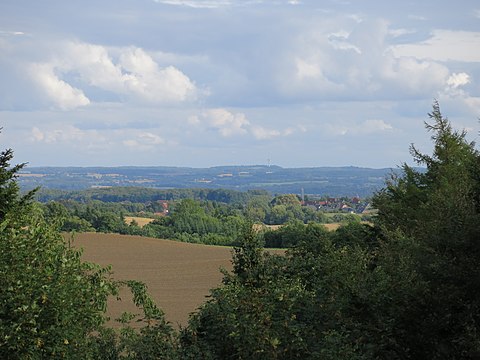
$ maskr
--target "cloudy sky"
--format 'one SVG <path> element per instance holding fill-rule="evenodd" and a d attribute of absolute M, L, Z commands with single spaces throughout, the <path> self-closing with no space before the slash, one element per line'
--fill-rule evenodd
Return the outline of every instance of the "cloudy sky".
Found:
<path fill-rule="evenodd" d="M 476 1 L 457 0 L 392 1 L 368 0 L 92 0 L 75 1 L 53 0 L 1 0 L 0 5 L 0 141 L 2 149 L 10 147 L 15 150 L 15 162 L 27 162 L 32 166 L 79 166 L 158 165 L 202 167 L 217 165 L 245 165 L 270 163 L 286 167 L 321 166 L 342 166 L 393 167 L 411 159 L 408 148 L 411 142 L 426 153 L 431 150 L 429 135 L 423 128 L 433 101 L 438 98 L 443 112 L 458 129 L 467 129 L 470 141 L 479 137 L 480 97 L 480 4 Z"/>

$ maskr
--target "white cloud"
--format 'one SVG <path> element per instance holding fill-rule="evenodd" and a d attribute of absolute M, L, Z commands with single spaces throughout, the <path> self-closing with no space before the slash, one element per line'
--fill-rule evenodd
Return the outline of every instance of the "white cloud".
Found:
<path fill-rule="evenodd" d="M 149 132 L 142 132 L 134 131 L 133 138 L 131 133 L 122 132 L 118 135 L 128 136 L 128 138 L 121 141 L 123 145 L 134 150 L 144 151 L 148 151 L 155 150 L 158 145 L 162 145 L 167 142 L 161 137 L 153 133 Z"/>
<path fill-rule="evenodd" d="M 188 117 L 187 121 L 189 125 L 199 125 L 201 122 L 198 116 L 194 115 Z"/>
<path fill-rule="evenodd" d="M 33 77 L 60 109 L 70 109 L 80 106 L 88 105 L 90 101 L 81 89 L 74 87 L 67 82 L 67 78 L 72 76 L 77 79 L 77 86 L 92 86 L 121 96 L 127 99 L 156 104 L 176 104 L 196 99 L 198 91 L 193 82 L 184 74 L 172 65 L 161 69 L 150 55 L 140 48 L 136 47 L 120 48 L 108 48 L 98 45 L 74 42 L 69 42 L 62 47 L 50 62 L 32 64 L 31 71 Z M 117 56 L 118 60 L 113 59 Z"/>
<path fill-rule="evenodd" d="M 250 124 L 246 117 L 244 113 L 237 113 L 235 114 L 225 109 L 217 108 L 219 109 L 212 109 L 208 110 L 202 114 L 203 119 L 212 127 L 218 130 L 221 135 L 225 137 L 229 137 L 233 135 L 242 135 L 248 133 L 247 128 Z"/>
<path fill-rule="evenodd" d="M 119 63 L 126 73 L 123 77 L 125 86 L 127 90 L 148 101 L 165 103 L 174 102 L 181 102 L 189 100 L 195 97 L 195 86 L 186 75 L 171 65 L 161 70 L 151 57 L 140 48 L 135 48 L 122 52 Z"/>
<path fill-rule="evenodd" d="M 385 80 L 391 80 L 397 89 L 405 93 L 413 95 L 432 94 L 442 89 L 449 75 L 449 71 L 446 66 L 430 61 L 422 61 L 409 57 L 402 57 L 398 58 L 389 58 L 389 62 L 386 62 L 380 72 L 380 76 Z"/>
<path fill-rule="evenodd" d="M 327 133 L 333 135 L 339 136 L 349 135 L 353 135 L 360 136 L 390 131 L 394 129 L 392 125 L 385 122 L 386 121 L 375 119 L 371 119 L 355 124 L 328 123 L 323 126 Z"/>
<path fill-rule="evenodd" d="M 359 47 L 349 42 L 348 39 L 350 35 L 350 33 L 346 31 L 342 30 L 342 31 L 330 34 L 328 37 L 328 40 L 332 47 L 337 50 L 352 50 L 359 54 L 363 53 L 362 52 Z"/>
<path fill-rule="evenodd" d="M 80 149 L 84 152 L 90 153 L 99 150 L 108 151 L 115 148 L 125 151 L 125 147 L 131 150 L 146 151 L 151 151 L 167 144 L 166 140 L 154 132 L 131 129 L 121 129 L 113 130 L 107 129 L 102 131 L 98 130 L 83 130 L 74 125 L 57 123 L 44 126 L 35 126 L 30 129 L 29 141 L 36 143 L 41 143 L 46 145 Z"/>
<path fill-rule="evenodd" d="M 467 84 L 470 83 L 470 77 L 467 73 L 461 72 L 463 73 L 453 73 L 447 80 L 447 85 L 448 85 L 454 88 L 458 88 L 459 87 Z"/>
<path fill-rule="evenodd" d="M 392 125 L 391 125 L 387 123 L 382 120 L 370 119 L 371 120 L 367 120 L 357 128 L 357 132 L 368 134 L 372 133 L 388 131 L 393 129 Z"/>
<path fill-rule="evenodd" d="M 26 33 L 22 31 L 0 31 L 0 36 L 17 36 L 26 35 Z"/>
<path fill-rule="evenodd" d="M 280 136 L 281 132 L 277 130 L 273 129 L 267 129 L 263 127 L 259 126 L 253 126 L 251 130 L 254 137 L 259 140 L 269 139 Z"/>
<path fill-rule="evenodd" d="M 409 14 L 411 15 L 408 15 L 408 18 L 414 20 L 421 21 L 425 21 L 428 19 L 425 16 L 413 14 Z"/>
<path fill-rule="evenodd" d="M 295 133 L 296 129 L 289 127 L 282 130 L 272 129 L 266 128 L 262 126 L 252 126 L 251 128 L 251 132 L 255 139 L 259 140 L 263 140 L 272 139 L 278 137 L 286 137 L 291 135 Z M 298 126 L 299 130 L 301 131 L 303 130 L 301 126 Z"/>
<path fill-rule="evenodd" d="M 305 59 L 300 58 L 296 58 L 295 60 L 296 68 L 296 77 L 300 80 L 302 80 L 306 78 L 319 78 L 322 74 L 321 75 L 321 70 L 317 63 L 314 61 L 309 61 Z"/>
<path fill-rule="evenodd" d="M 460 73 L 452 73 L 446 82 L 444 89 L 439 93 L 438 98 L 441 104 L 447 104 L 451 107 L 456 108 L 458 112 L 467 110 L 474 117 L 479 117 L 480 101 L 480 97 L 471 94 L 465 89 L 463 87 L 471 82 L 471 76 L 464 72 Z M 458 109 L 462 107 L 462 110 Z"/>
<path fill-rule="evenodd" d="M 76 107 L 88 105 L 90 101 L 85 95 L 82 90 L 73 87 L 64 81 L 58 78 L 52 67 L 47 64 L 34 64 L 30 66 L 29 72 L 34 80 L 46 93 L 53 102 L 60 108 L 66 110 L 76 108 Z"/>
<path fill-rule="evenodd" d="M 388 32 L 392 37 L 400 37 L 406 35 L 415 34 L 416 32 L 416 30 L 411 29 L 399 28 L 397 29 L 389 29 Z"/>
<path fill-rule="evenodd" d="M 45 135 L 39 128 L 35 127 L 33 127 L 31 131 L 31 135 L 30 140 L 32 141 L 41 142 L 44 140 L 45 136 Z"/>
<path fill-rule="evenodd" d="M 227 0 L 155 0 L 155 2 L 170 5 L 176 5 L 189 7 L 196 8 L 216 8 L 224 6 L 232 5 L 232 2 Z"/>
<path fill-rule="evenodd" d="M 256 124 L 252 124 L 243 113 L 235 113 L 223 108 L 205 110 L 200 116 L 190 116 L 187 120 L 189 125 L 198 127 L 205 126 L 211 129 L 215 129 L 223 137 L 227 137 L 251 135 L 257 140 L 266 140 L 281 136 L 288 136 L 294 133 L 296 130 L 290 127 L 282 130 L 269 128 Z"/>
<path fill-rule="evenodd" d="M 115 92 L 125 92 L 124 83 L 125 81 L 121 66 L 114 63 L 111 55 L 105 47 L 98 45 L 74 42 L 70 42 L 65 45 L 61 52 L 61 60 L 57 57 L 49 63 L 51 67 L 58 69 L 59 72 L 76 72 L 85 83 L 103 89 Z"/>
<path fill-rule="evenodd" d="M 337 26 L 341 29 L 331 32 L 332 24 L 313 24 L 296 38 L 291 51 L 286 58 L 291 58 L 290 63 L 285 62 L 285 70 L 281 74 L 279 90 L 282 94 L 290 98 L 322 99 L 327 98 L 370 99 L 374 97 L 397 99 L 428 94 L 432 97 L 443 88 L 451 72 L 445 64 L 430 60 L 397 55 L 388 44 L 390 33 L 387 21 L 363 22 L 359 24 L 353 23 L 340 18 Z"/>
<path fill-rule="evenodd" d="M 364 21 L 364 17 L 360 14 L 351 14 L 347 15 L 347 17 L 348 18 L 356 22 L 356 23 L 360 23 Z"/>
<path fill-rule="evenodd" d="M 476 62 L 480 62 L 480 32 L 459 31 L 447 30 L 435 30 L 429 39 L 415 44 L 404 44 L 391 47 L 396 57 L 409 56 L 421 59 L 430 59 L 438 61 L 453 61 Z"/>
<path fill-rule="evenodd" d="M 469 97 L 465 99 L 465 103 L 470 107 L 472 111 L 476 113 L 478 117 L 478 115 L 480 107 L 480 97 Z"/>
<path fill-rule="evenodd" d="M 143 132 L 139 134 L 138 137 L 142 142 L 142 143 L 150 145 L 157 145 L 164 144 L 165 142 L 165 140 L 159 136 L 155 134 L 147 132 Z"/>
<path fill-rule="evenodd" d="M 51 124 L 42 130 L 36 126 L 31 129 L 30 141 L 51 144 L 63 144 L 67 143 L 74 144 L 78 144 L 83 141 L 105 141 L 105 138 L 99 137 L 97 132 L 93 130 L 91 131 L 85 131 L 71 125 L 56 124 L 56 125 Z"/>

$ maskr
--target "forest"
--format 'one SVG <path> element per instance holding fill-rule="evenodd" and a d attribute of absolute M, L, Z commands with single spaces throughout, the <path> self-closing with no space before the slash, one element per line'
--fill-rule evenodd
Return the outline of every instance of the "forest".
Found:
<path fill-rule="evenodd" d="M 292 245 L 291 241 L 279 242 L 278 237 L 301 224 L 350 223 L 370 220 L 372 215 L 367 213 L 359 214 L 369 203 L 370 199 L 359 199 L 337 198 L 323 198 L 328 200 L 302 201 L 296 194 L 279 194 L 274 196 L 265 191 L 258 190 L 245 192 L 231 190 L 179 189 L 166 191 L 141 188 L 109 188 L 71 192 L 63 191 L 42 190 L 36 193 L 36 199 L 41 202 L 44 215 L 48 221 L 61 221 L 60 231 L 81 232 L 92 231 L 145 236 L 211 245 L 237 245 L 243 228 L 249 223 L 254 223 L 264 237 L 266 247 L 286 247 L 287 242 Z M 153 220 L 144 226 L 139 226 L 135 219 L 128 224 L 126 216 L 140 217 Z M 268 225 L 286 225 L 281 231 L 269 230 Z M 317 204 L 326 204 L 320 209 L 315 206 L 302 206 L 308 203 Z M 341 210 L 343 205 L 348 211 Z"/>
<path fill-rule="evenodd" d="M 232 257 L 233 271 L 224 271 L 222 284 L 211 291 L 210 298 L 191 316 L 187 327 L 177 330 L 165 320 L 163 312 L 155 305 L 141 279 L 125 281 L 113 280 L 110 269 L 82 261 L 80 251 L 73 248 L 60 233 L 68 220 L 84 225 L 102 229 L 94 220 L 101 206 L 125 206 L 121 205 L 69 205 L 68 201 L 41 204 L 35 200 L 36 190 L 21 194 L 15 177 L 25 164 L 11 165 L 13 151 L 7 148 L 0 156 L 0 358 L 11 359 L 347 359 L 479 359 L 480 352 L 480 154 L 473 143 L 466 141 L 466 132 L 453 129 L 449 120 L 441 114 L 439 104 L 435 102 L 425 126 L 433 141 L 433 152 L 428 156 L 412 146 L 411 153 L 417 165 L 426 168 L 423 172 L 404 164 L 371 199 L 378 212 L 369 225 L 354 220 L 335 231 L 328 231 L 301 210 L 297 215 L 292 207 L 293 219 L 276 235 L 260 235 L 252 225 L 261 214 L 268 223 L 274 206 L 295 207 L 293 198 L 263 202 L 269 207 L 259 210 L 266 194 L 246 193 L 246 206 L 236 208 L 234 203 L 216 204 L 205 199 L 180 199 L 171 216 L 162 217 L 151 224 L 161 230 L 189 234 L 210 234 L 212 229 L 237 238 Z M 127 313 L 119 319 L 120 329 L 109 326 L 105 314 L 107 297 L 117 295 L 121 287 L 129 288 L 141 314 L 139 318 Z M 285 255 L 273 255 L 262 250 L 266 241 L 289 248 Z"/>

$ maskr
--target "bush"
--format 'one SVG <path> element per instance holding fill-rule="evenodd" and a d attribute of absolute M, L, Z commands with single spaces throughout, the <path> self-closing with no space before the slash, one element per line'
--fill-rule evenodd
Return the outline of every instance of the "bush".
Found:
<path fill-rule="evenodd" d="M 80 357 L 89 352 L 90 339 L 93 331 L 99 330 L 104 322 L 107 299 L 109 295 L 116 294 L 117 286 L 109 277 L 109 269 L 81 261 L 81 252 L 71 247 L 54 228 L 38 219 L 30 222 L 28 227 L 14 227 L 8 219 L 0 224 L 0 289 L 0 358 L 65 357 L 69 358 Z"/>

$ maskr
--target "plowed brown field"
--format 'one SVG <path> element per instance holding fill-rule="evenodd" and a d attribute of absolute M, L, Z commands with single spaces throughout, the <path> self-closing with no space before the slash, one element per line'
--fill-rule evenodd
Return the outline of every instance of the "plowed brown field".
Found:
<path fill-rule="evenodd" d="M 148 285 L 149 291 L 159 307 L 165 312 L 167 320 L 176 325 L 186 325 L 189 314 L 194 311 L 205 301 L 210 289 L 216 287 L 221 283 L 222 275 L 219 270 L 220 266 L 231 270 L 231 248 L 208 246 L 134 236 L 94 233 L 83 233 L 75 235 L 73 245 L 84 249 L 83 259 L 92 262 L 102 265 L 111 265 L 116 279 L 130 279 L 141 280 Z M 119 316 L 123 311 L 138 312 L 128 299 L 128 296 L 123 293 L 121 302 L 112 299 L 109 304 L 109 314 L 112 319 Z"/>

